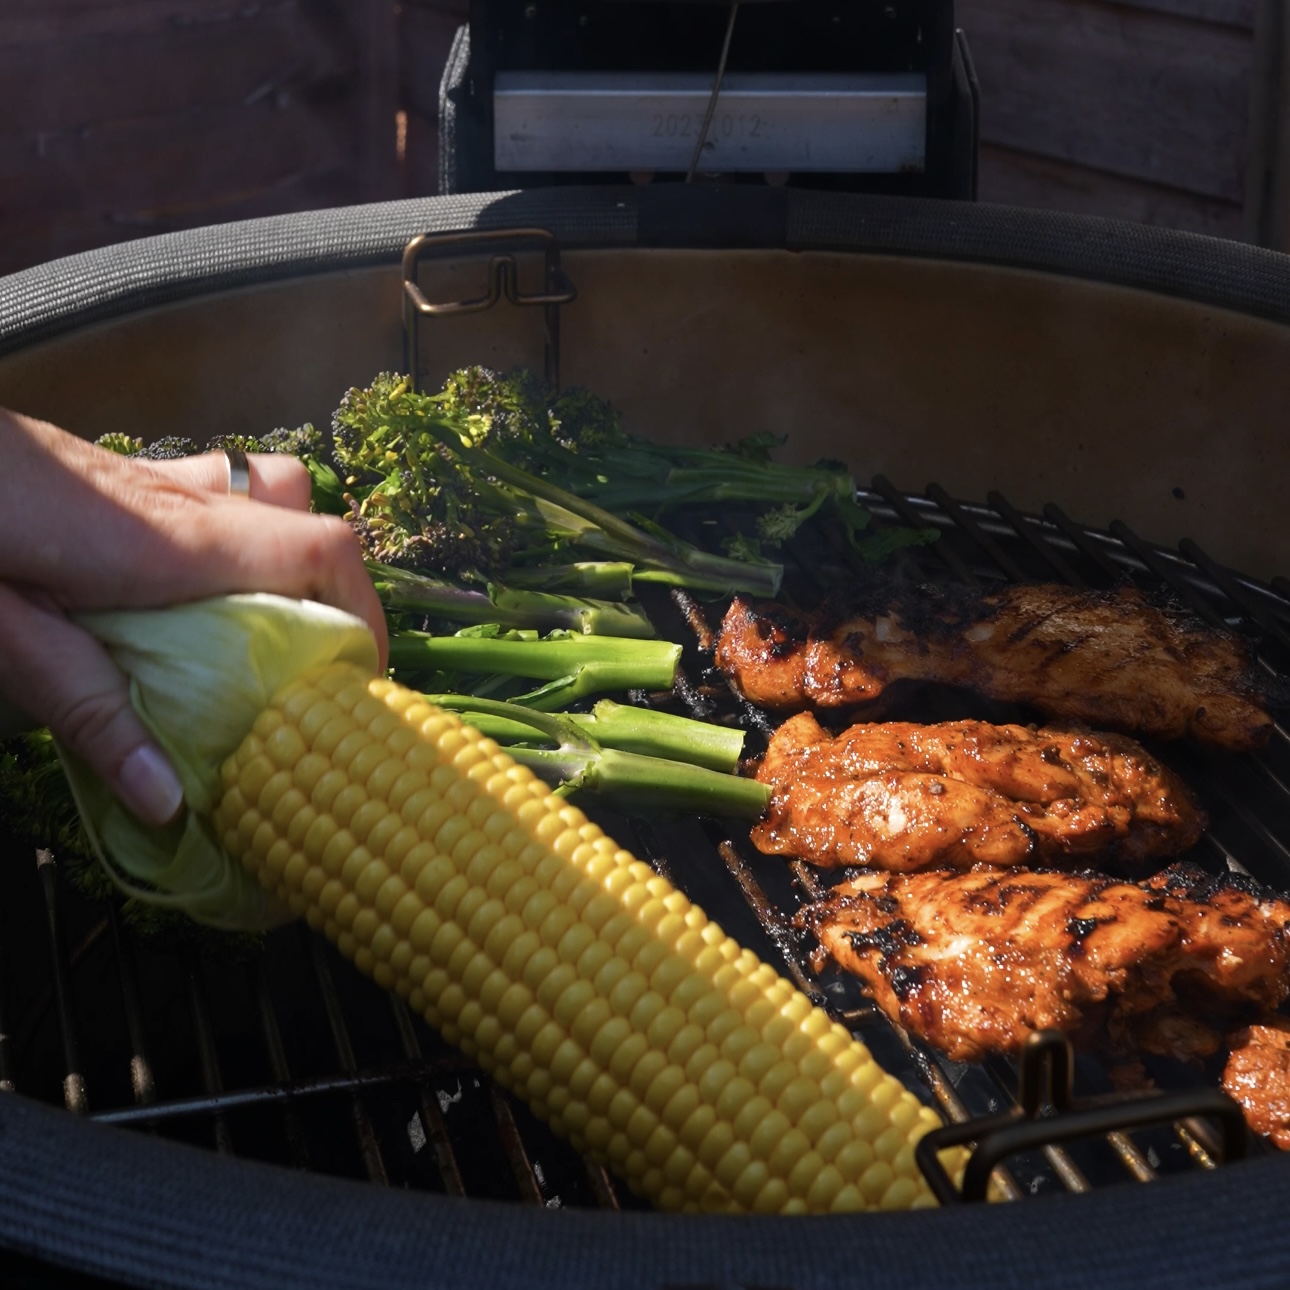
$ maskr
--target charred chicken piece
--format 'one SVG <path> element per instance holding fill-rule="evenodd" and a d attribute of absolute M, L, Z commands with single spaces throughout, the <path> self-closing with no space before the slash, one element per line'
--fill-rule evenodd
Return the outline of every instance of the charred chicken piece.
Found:
<path fill-rule="evenodd" d="M 1290 1150 L 1290 1020 L 1279 1017 L 1242 1028 L 1228 1037 L 1231 1052 L 1222 1077 L 1223 1089 L 1242 1106 L 1249 1126 L 1255 1132 L 1268 1137 L 1282 1150 Z"/>
<path fill-rule="evenodd" d="M 798 923 L 813 930 L 824 952 L 864 980 L 883 1013 L 955 1060 L 978 1060 L 989 1053 L 1013 1053 L 1033 1029 L 1058 1028 L 1090 1043 L 1106 1021 L 1113 1048 L 1143 1050 L 1186 1060 L 1218 1048 L 1220 1031 L 1239 1021 L 1265 1016 L 1290 995 L 1290 901 L 1239 877 L 1212 878 L 1193 866 L 1178 864 L 1147 883 L 1122 882 L 1091 872 L 934 871 L 914 874 L 858 873 L 798 915 Z"/>
<path fill-rule="evenodd" d="M 1041 861 L 1053 864 L 1098 853 L 1135 861 L 1179 854 L 1198 841 L 1206 822 L 1183 783 L 1126 736 L 966 721 L 927 725 L 897 722 L 856 725 L 832 738 L 808 712 L 788 719 L 774 734 L 756 777 L 773 790 L 768 814 L 752 832 L 753 843 L 764 853 L 793 855 L 824 866 L 865 865 L 904 873 L 947 864 L 964 868 L 981 863 L 1004 866 Z"/>
<path fill-rule="evenodd" d="M 1236 635 L 1212 628 L 1186 612 L 1153 604 L 1130 586 L 1104 592 L 1048 584 L 1007 586 L 991 592 L 880 582 L 854 593 L 850 601 L 807 616 L 776 605 L 736 598 L 725 618 L 716 652 L 717 663 L 748 700 L 771 709 L 852 706 L 871 702 L 895 681 L 935 682 L 968 688 L 995 699 L 1028 705 L 1047 715 L 1080 721 L 1093 726 L 1172 739 L 1190 736 L 1202 743 L 1237 750 L 1258 747 L 1268 738 L 1273 724 L 1247 645 Z"/>

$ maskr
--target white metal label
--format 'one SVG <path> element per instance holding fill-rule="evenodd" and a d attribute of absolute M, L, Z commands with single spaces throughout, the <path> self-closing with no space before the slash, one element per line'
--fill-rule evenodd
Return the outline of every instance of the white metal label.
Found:
<path fill-rule="evenodd" d="M 700 171 L 880 173 L 919 172 L 925 167 L 926 83 L 922 74 L 784 74 L 730 74 L 725 77 L 704 145 Z M 711 78 L 708 74 L 556 72 L 498 72 L 494 87 L 495 167 L 500 171 L 687 171 L 710 97 Z"/>

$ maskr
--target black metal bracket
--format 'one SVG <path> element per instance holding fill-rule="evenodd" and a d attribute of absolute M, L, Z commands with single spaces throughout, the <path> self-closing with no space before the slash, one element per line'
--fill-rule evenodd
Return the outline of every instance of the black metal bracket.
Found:
<path fill-rule="evenodd" d="M 1074 1057 L 1069 1040 L 1061 1031 L 1047 1030 L 1030 1034 L 1020 1052 L 1017 1105 L 1002 1113 L 968 1120 L 932 1131 L 920 1140 L 915 1153 L 916 1162 L 941 1204 L 985 1201 L 992 1171 L 1009 1156 L 1060 1142 L 1200 1117 L 1216 1122 L 1221 1134 L 1221 1157 L 1225 1162 L 1243 1157 L 1248 1151 L 1248 1133 L 1240 1106 L 1219 1089 L 1198 1089 L 1160 1094 L 1126 1095 L 1075 1099 L 1072 1092 Z M 940 1151 L 970 1143 L 977 1144 L 965 1167 L 960 1191 L 939 1159 Z"/>
<path fill-rule="evenodd" d="M 513 305 L 544 308 L 544 367 L 547 384 L 558 390 L 560 369 L 559 308 L 576 300 L 576 290 L 562 269 L 558 239 L 549 230 L 538 228 L 515 228 L 416 235 L 406 245 L 402 256 L 404 349 L 404 367 L 413 388 L 419 387 L 420 321 L 423 317 L 440 317 L 488 311 L 504 297 Z M 508 248 L 489 257 L 485 294 L 465 300 L 432 303 L 421 290 L 418 280 L 419 266 L 423 259 L 449 249 L 469 254 L 503 242 Z M 525 249 L 540 250 L 544 258 L 544 283 L 542 291 L 521 291 L 516 254 Z"/>

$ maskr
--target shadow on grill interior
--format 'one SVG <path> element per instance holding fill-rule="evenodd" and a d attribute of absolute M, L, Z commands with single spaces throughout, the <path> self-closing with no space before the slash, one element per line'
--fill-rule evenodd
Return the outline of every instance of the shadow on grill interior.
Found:
<path fill-rule="evenodd" d="M 983 587 L 1042 580 L 1166 593 L 1204 619 L 1249 633 L 1269 674 L 1290 671 L 1290 532 L 1283 519 L 1290 450 L 1283 423 L 1290 350 L 1290 272 L 1280 256 L 1188 235 L 986 207 L 790 192 L 748 210 L 737 192 L 574 190 L 429 200 L 261 221 L 113 247 L 0 281 L 0 402 L 80 431 L 205 436 L 327 420 L 341 392 L 403 362 L 399 256 L 409 237 L 428 231 L 550 228 L 578 297 L 558 311 L 511 307 L 419 322 L 418 364 L 428 384 L 461 364 L 548 366 L 612 399 L 628 425 L 667 440 L 724 442 L 761 429 L 787 434 L 793 460 L 845 459 L 878 523 L 935 526 L 940 540 L 897 557 L 898 578 Z M 1014 1204 L 933 1213 L 811 1220 L 665 1218 L 651 1213 L 609 1172 L 579 1154 L 301 924 L 279 930 L 261 948 L 223 939 L 206 950 L 138 940 L 113 909 L 87 904 L 65 880 L 55 839 L 35 855 L 8 841 L 0 922 L 0 1086 L 21 1095 L 0 1105 L 0 1245 L 34 1259 L 134 1285 L 707 1285 L 812 1286 L 870 1271 L 892 1285 L 942 1284 L 1163 1284 L 1204 1265 L 1206 1284 L 1253 1284 L 1287 1254 L 1280 1218 L 1290 1181 L 1276 1150 L 1253 1142 L 1248 1161 L 1223 1163 L 1213 1125 L 1200 1117 L 1030 1149 L 1006 1160 L 995 1185 Z M 629 820 L 588 813 L 860 1036 L 887 1068 L 950 1121 L 999 1112 L 1017 1093 L 1013 1063 L 953 1064 L 887 1023 L 851 977 L 810 968 L 811 945 L 790 927 L 793 912 L 828 883 L 823 871 L 756 853 L 744 825 L 716 820 Z M 1188 860 L 1290 887 L 1290 742 L 1280 725 L 1264 750 L 1232 755 L 1179 745 L 1152 749 L 1198 792 L 1211 826 Z M 642 599 L 660 633 L 685 647 L 676 691 L 630 699 L 744 727 L 755 755 L 776 721 L 737 697 L 714 666 L 706 633 L 725 607 L 658 590 Z M 807 609 L 864 571 L 825 525 L 813 527 L 787 547 L 784 599 Z M 431 300 L 475 297 L 499 242 L 430 248 L 419 281 Z M 891 717 L 1031 719 L 1026 711 L 943 690 L 906 692 Z M 682 534 L 704 545 L 749 529 L 751 515 L 736 509 L 684 511 Z M 1212 1089 L 1218 1072 L 1150 1058 L 1148 1074 L 1164 1090 Z M 1080 1053 L 1074 1090 L 1085 1097 L 1113 1090 L 1104 1064 Z M 1227 1222 L 1243 1231 L 1240 1265 L 1212 1238 Z M 515 238 L 521 281 L 542 271 L 529 239 Z"/>

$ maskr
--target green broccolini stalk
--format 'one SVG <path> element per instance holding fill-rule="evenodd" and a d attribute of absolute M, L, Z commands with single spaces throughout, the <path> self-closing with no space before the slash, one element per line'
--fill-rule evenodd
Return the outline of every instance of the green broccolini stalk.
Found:
<path fill-rule="evenodd" d="M 614 733 L 604 734 L 619 717 L 607 712 L 603 726 L 595 717 L 581 720 L 562 714 L 535 711 L 509 703 L 452 696 L 427 696 L 430 701 L 462 710 L 468 722 L 487 735 L 490 720 L 506 733 L 513 727 L 527 727 L 529 739 L 524 744 L 510 743 L 508 753 L 567 795 L 587 793 L 627 815 L 690 814 L 756 819 L 766 811 L 770 791 L 757 781 L 689 761 L 671 760 L 658 754 L 671 750 L 688 726 L 704 724 L 656 713 L 642 714 L 656 718 L 654 739 L 646 736 L 649 721 L 642 723 L 635 742 L 650 751 L 642 753 L 610 746 Z M 530 746 L 534 735 L 542 735 L 557 747 L 537 748 Z M 679 723 L 670 738 L 661 731 L 671 722 Z"/>
<path fill-rule="evenodd" d="M 841 462 L 821 461 L 812 466 L 792 466 L 774 461 L 773 453 L 788 437 L 760 431 L 730 446 L 710 449 L 663 444 L 625 433 L 611 404 L 584 389 L 571 389 L 550 400 L 538 380 L 524 370 L 501 375 L 479 367 L 454 373 L 436 399 L 445 413 L 466 425 L 473 445 L 491 450 L 530 473 L 555 478 L 570 491 L 618 515 L 661 514 L 681 504 L 746 503 L 767 505 L 757 521 L 759 539 L 773 547 L 790 539 L 807 519 L 822 512 L 837 520 L 851 545 L 864 557 L 876 562 L 900 547 L 935 540 L 934 529 L 891 528 L 871 534 L 872 515 L 856 502 L 855 481 Z M 746 542 L 737 548 L 746 560 L 753 558 L 756 550 Z"/>
<path fill-rule="evenodd" d="M 369 561 L 368 569 L 378 596 L 388 610 L 419 613 L 448 622 L 467 624 L 495 623 L 508 628 L 563 629 L 587 634 L 650 639 L 656 634 L 650 620 L 638 607 L 613 600 L 593 599 L 570 594 L 511 587 L 492 580 L 482 587 L 465 587 L 440 577 L 405 570 Z M 619 570 L 629 566 L 616 565 L 609 568 Z"/>
<path fill-rule="evenodd" d="M 587 713 L 567 713 L 560 714 L 600 746 L 690 764 L 729 774 L 737 771 L 744 740 L 744 731 L 650 709 L 617 703 L 603 698 Z M 429 694 L 424 697 L 439 706 L 460 712 L 482 733 L 507 746 L 532 742 L 539 731 L 525 710 L 502 713 L 495 702 L 461 694 Z M 520 706 L 512 703 L 503 706 L 514 709 Z"/>
<path fill-rule="evenodd" d="M 453 413 L 442 397 L 412 391 L 404 378 L 385 372 L 367 388 L 349 390 L 334 418 L 334 454 L 355 499 L 355 523 L 372 557 L 384 564 L 429 569 L 476 581 L 504 576 L 511 566 L 563 565 L 584 556 L 633 564 L 635 577 L 722 595 L 738 592 L 771 597 L 778 589 L 783 569 L 768 562 L 751 563 L 706 552 L 656 526 L 635 525 L 552 481 L 514 464 L 515 453 L 499 432 L 492 443 L 494 422 Z"/>
<path fill-rule="evenodd" d="M 486 625 L 449 636 L 435 636 L 413 631 L 397 632 L 390 638 L 390 667 L 397 673 L 439 673 L 458 681 L 451 688 L 479 693 L 480 685 L 461 685 L 461 677 L 522 677 L 547 683 L 512 700 L 528 707 L 549 711 L 607 691 L 672 689 L 682 647 L 669 642 L 555 632 L 542 639 L 531 633 Z"/>

